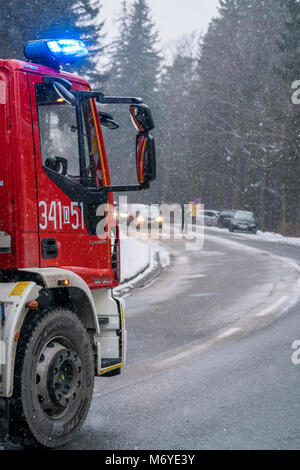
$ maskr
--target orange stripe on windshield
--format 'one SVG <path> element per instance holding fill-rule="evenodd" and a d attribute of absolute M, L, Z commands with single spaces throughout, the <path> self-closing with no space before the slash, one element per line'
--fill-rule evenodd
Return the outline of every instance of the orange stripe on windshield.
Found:
<path fill-rule="evenodd" d="M 100 138 L 98 130 L 96 118 L 93 104 L 92 99 L 90 99 L 92 112 L 93 115 L 94 125 L 96 133 L 97 140 L 100 158 L 102 172 L 103 178 L 104 186 L 107 186 L 107 181 L 105 169 L 104 161 L 101 144 Z"/>

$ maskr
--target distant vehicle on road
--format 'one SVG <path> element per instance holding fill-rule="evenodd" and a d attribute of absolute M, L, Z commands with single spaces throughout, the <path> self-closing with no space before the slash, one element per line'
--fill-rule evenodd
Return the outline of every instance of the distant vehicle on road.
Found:
<path fill-rule="evenodd" d="M 127 226 L 133 221 L 135 217 L 130 211 L 126 212 L 122 211 L 118 212 L 119 211 L 115 211 L 114 216 L 117 220 L 118 218 L 119 224 L 121 221 L 121 219 L 126 219 L 127 225 Z"/>
<path fill-rule="evenodd" d="M 249 232 L 256 234 L 257 230 L 257 220 L 253 212 L 247 211 L 236 211 L 233 216 L 229 223 L 228 227 L 230 232 L 234 232 L 235 230 Z"/>
<path fill-rule="evenodd" d="M 224 210 L 219 214 L 218 224 L 217 224 L 219 228 L 229 228 L 229 226 L 230 222 L 234 215 L 236 211 L 234 210 Z"/>
<path fill-rule="evenodd" d="M 203 215 L 204 225 L 211 226 L 217 226 L 218 224 L 219 217 L 220 213 L 219 211 L 211 210 L 204 210 L 197 212 L 197 215 Z"/>
<path fill-rule="evenodd" d="M 132 204 L 130 207 L 130 213 L 136 221 L 136 225 L 139 230 L 142 226 L 146 226 L 150 229 L 152 226 L 161 229 L 163 224 L 163 218 L 162 214 L 159 210 L 159 208 L 154 205 L 150 206 L 142 204 Z"/>

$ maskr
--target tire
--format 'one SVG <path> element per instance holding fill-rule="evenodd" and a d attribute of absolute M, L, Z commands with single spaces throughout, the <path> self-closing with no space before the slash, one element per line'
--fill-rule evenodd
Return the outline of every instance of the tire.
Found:
<path fill-rule="evenodd" d="M 233 226 L 229 226 L 229 232 L 233 233 L 234 231 L 235 230 L 231 227 Z"/>
<path fill-rule="evenodd" d="M 88 334 L 78 317 L 69 310 L 57 309 L 41 314 L 29 315 L 22 328 L 17 350 L 14 383 L 14 393 L 11 408 L 10 430 L 13 434 L 13 440 L 28 446 L 41 446 L 51 448 L 62 446 L 71 440 L 80 429 L 87 415 L 92 398 L 94 381 L 94 362 L 92 348 Z"/>

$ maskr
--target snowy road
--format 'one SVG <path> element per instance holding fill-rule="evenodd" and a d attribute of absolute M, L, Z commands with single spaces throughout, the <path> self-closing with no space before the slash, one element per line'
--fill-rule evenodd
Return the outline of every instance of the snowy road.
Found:
<path fill-rule="evenodd" d="M 87 420 L 77 440 L 68 445 L 67 449 L 196 449 L 243 448 L 300 448 L 300 367 L 292 363 L 292 343 L 300 337 L 299 305 L 300 247 L 261 240 L 257 238 L 207 229 L 203 251 L 187 253 L 180 242 L 168 242 L 172 253 L 172 267 L 147 288 L 135 291 L 127 299 L 128 359 L 126 368 L 120 377 L 97 379 L 92 407 Z"/>

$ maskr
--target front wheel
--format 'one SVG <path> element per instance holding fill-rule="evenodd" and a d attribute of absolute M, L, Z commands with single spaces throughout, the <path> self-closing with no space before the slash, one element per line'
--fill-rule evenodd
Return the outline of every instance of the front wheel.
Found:
<path fill-rule="evenodd" d="M 52 448 L 61 446 L 70 441 L 79 430 L 85 419 L 89 409 L 93 393 L 94 377 L 94 365 L 92 349 L 88 333 L 77 316 L 68 310 L 57 309 L 46 313 L 41 317 L 37 315 L 27 318 L 22 328 L 17 351 L 15 373 L 15 387 L 10 429 L 16 432 L 16 439 L 26 445 L 40 445 Z"/>

